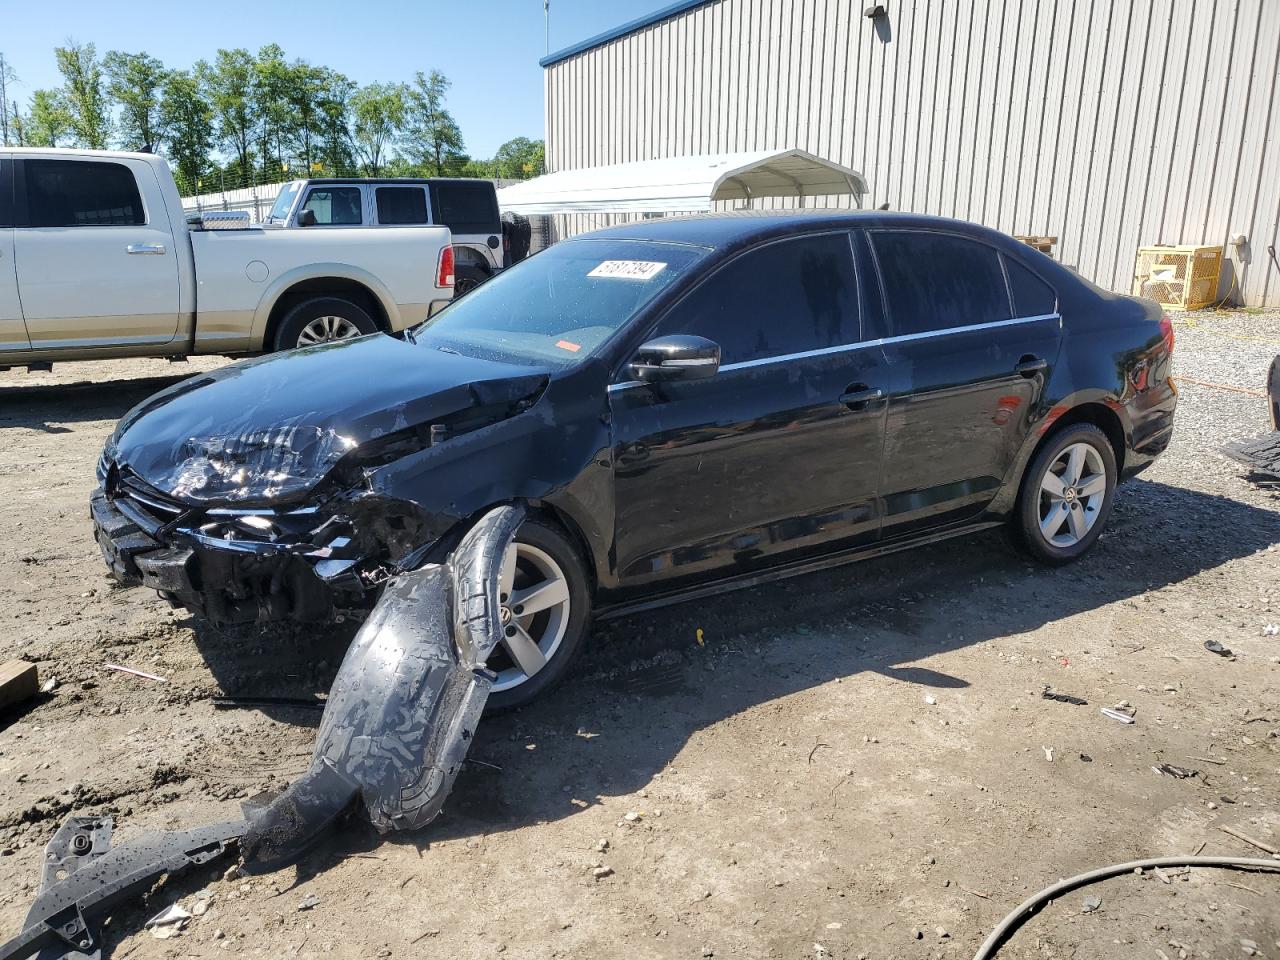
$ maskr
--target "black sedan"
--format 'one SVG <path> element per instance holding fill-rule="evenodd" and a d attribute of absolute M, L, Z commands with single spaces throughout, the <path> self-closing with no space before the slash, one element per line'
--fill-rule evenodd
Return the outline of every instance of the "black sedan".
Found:
<path fill-rule="evenodd" d="M 488 665 L 498 674 L 491 703 L 502 708 L 526 702 L 563 676 L 590 619 L 778 578 L 1007 524 L 1033 556 L 1052 565 L 1074 560 L 1096 543 L 1111 510 L 1116 484 L 1148 466 L 1170 441 L 1176 395 L 1170 376 L 1173 329 L 1154 303 L 1102 291 L 1052 260 L 998 232 L 958 221 L 883 213 L 711 215 L 640 223 L 562 241 L 494 279 L 400 339 L 376 335 L 235 364 L 172 386 L 126 414 L 103 453 L 92 511 L 104 556 L 116 574 L 218 623 L 327 619 L 337 610 L 368 609 L 396 574 L 439 560 L 492 505 L 520 501 L 529 511 L 500 580 L 506 642 Z"/>

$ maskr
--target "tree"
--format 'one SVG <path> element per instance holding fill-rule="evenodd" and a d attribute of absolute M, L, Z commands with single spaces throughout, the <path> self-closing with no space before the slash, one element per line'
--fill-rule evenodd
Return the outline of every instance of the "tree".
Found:
<path fill-rule="evenodd" d="M 499 147 L 492 164 L 495 172 L 490 175 L 501 178 L 524 179 L 542 175 L 545 163 L 545 149 L 543 140 L 532 141 L 524 137 L 518 137 L 504 143 Z"/>
<path fill-rule="evenodd" d="M 31 146 L 54 147 L 66 144 L 73 131 L 73 121 L 59 92 L 54 90 L 36 90 L 32 96 L 24 131 L 26 143 Z"/>
<path fill-rule="evenodd" d="M 254 111 L 253 99 L 255 64 L 252 54 L 242 48 L 230 50 L 219 49 L 212 64 L 202 61 L 196 64 L 195 71 L 213 112 L 217 142 L 228 154 L 233 155 L 241 174 L 248 175 L 252 159 L 252 145 L 257 127 Z"/>
<path fill-rule="evenodd" d="M 328 175 L 342 175 L 354 169 L 355 161 L 351 141 L 351 100 L 357 84 L 338 72 L 323 68 L 322 88 L 317 103 L 318 113 L 318 141 L 315 163 L 319 163 L 320 171 Z"/>
<path fill-rule="evenodd" d="M 166 132 L 168 143 L 167 153 L 174 165 L 176 178 L 181 188 L 188 194 L 198 192 L 199 179 L 210 166 L 209 155 L 214 141 L 214 111 L 202 94 L 201 86 L 197 78 L 187 71 L 172 71 L 166 75 L 161 95 L 159 120 Z"/>
<path fill-rule="evenodd" d="M 0 52 L 0 143 L 7 147 L 11 142 L 11 137 L 16 136 L 13 131 L 13 126 L 16 120 L 20 122 L 17 110 L 16 101 L 9 100 L 9 86 L 18 82 L 18 76 L 6 60 L 4 55 Z"/>
<path fill-rule="evenodd" d="M 103 67 L 108 78 L 107 93 L 120 105 L 119 124 L 119 138 L 126 149 L 158 149 L 163 138 L 160 125 L 161 103 L 161 90 L 166 81 L 167 73 L 161 60 L 143 53 L 132 54 L 119 51 L 109 51 L 103 59 Z"/>
<path fill-rule="evenodd" d="M 352 142 L 356 155 L 363 165 L 367 176 L 377 177 L 387 158 L 388 150 L 405 123 L 407 90 L 403 84 L 388 84 L 374 83 L 360 88 L 351 96 L 352 128 Z"/>
<path fill-rule="evenodd" d="M 433 70 L 428 76 L 418 70 L 412 86 L 408 88 L 406 111 L 406 133 L 404 144 L 413 159 L 427 168 L 432 175 L 439 176 L 444 173 L 447 165 L 456 165 L 462 158 L 464 146 L 459 127 L 445 106 L 445 95 L 452 84 L 439 70 Z"/>
<path fill-rule="evenodd" d="M 63 96 L 75 138 L 80 146 L 90 149 L 107 149 L 110 133 L 110 114 L 104 87 L 102 67 L 97 57 L 95 45 L 91 43 L 81 45 L 69 40 L 66 47 L 54 48 L 57 65 L 64 79 Z"/>
<path fill-rule="evenodd" d="M 9 135 L 11 139 L 11 145 L 22 147 L 31 145 L 28 136 L 29 123 L 27 118 L 20 113 L 18 104 L 16 100 L 10 102 L 8 113 Z"/>
<path fill-rule="evenodd" d="M 259 122 L 258 131 L 259 152 L 264 176 L 269 182 L 287 170 L 290 153 L 290 142 L 295 123 L 290 104 L 290 88 L 293 79 L 282 48 L 275 44 L 268 44 L 260 49 L 253 70 L 252 104 Z"/>

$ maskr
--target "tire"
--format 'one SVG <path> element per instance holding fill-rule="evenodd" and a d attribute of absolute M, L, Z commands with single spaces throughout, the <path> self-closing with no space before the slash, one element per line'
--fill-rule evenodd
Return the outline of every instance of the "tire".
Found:
<path fill-rule="evenodd" d="M 1093 424 L 1083 423 L 1065 427 L 1052 434 L 1026 468 L 1020 487 L 1016 510 L 1011 523 L 1015 541 L 1034 558 L 1047 565 L 1058 566 L 1074 561 L 1088 551 L 1101 535 L 1113 506 L 1118 473 L 1114 451 L 1106 434 Z M 1073 482 L 1064 484 L 1060 478 L 1070 477 L 1072 470 L 1078 471 Z"/>
<path fill-rule="evenodd" d="M 274 338 L 274 350 L 283 351 L 371 334 L 378 331 L 378 325 L 363 308 L 348 300 L 336 297 L 315 297 L 301 302 L 287 312 L 279 325 Z M 326 330 L 331 331 L 332 335 L 324 336 Z"/>
<path fill-rule="evenodd" d="M 491 277 L 479 267 L 468 265 L 461 265 L 456 269 L 453 299 L 457 300 L 474 290 Z"/>
<path fill-rule="evenodd" d="M 514 597 L 531 585 L 548 582 L 549 567 L 557 569 L 563 577 L 565 605 L 541 610 L 523 618 L 506 593 L 500 594 L 511 613 L 510 631 L 517 625 L 545 652 L 544 664 L 531 676 L 519 668 L 505 642 L 491 656 L 488 665 L 498 676 L 486 707 L 488 713 L 502 712 L 526 705 L 550 690 L 566 675 L 582 645 L 589 623 L 591 596 L 587 571 L 579 551 L 557 527 L 532 517 L 520 527 L 516 537 L 517 564 Z"/>

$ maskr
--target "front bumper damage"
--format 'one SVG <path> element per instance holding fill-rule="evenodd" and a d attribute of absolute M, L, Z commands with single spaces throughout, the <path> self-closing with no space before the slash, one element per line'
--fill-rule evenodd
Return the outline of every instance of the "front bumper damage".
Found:
<path fill-rule="evenodd" d="M 148 834 L 122 847 L 110 848 L 110 818 L 70 818 L 48 844 L 41 888 L 17 937 L 0 946 L 0 960 L 49 960 L 100 957 L 100 940 L 91 925 L 117 903 L 149 889 L 160 876 L 215 859 L 237 844 L 245 872 L 270 872 L 299 858 L 344 812 L 359 806 L 379 833 L 422 828 L 438 815 L 468 752 L 494 677 L 484 665 L 503 635 L 497 582 L 501 561 L 524 517 L 522 508 L 506 505 L 488 512 L 470 529 L 445 561 L 393 577 L 348 651 L 333 683 L 308 772 L 270 803 L 247 812 L 246 819 L 177 833 Z"/>

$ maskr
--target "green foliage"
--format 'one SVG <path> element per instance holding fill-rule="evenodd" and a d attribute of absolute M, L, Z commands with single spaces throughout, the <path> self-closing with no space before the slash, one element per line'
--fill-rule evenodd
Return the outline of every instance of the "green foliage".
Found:
<path fill-rule="evenodd" d="M 523 137 L 518 137 L 508 141 L 500 146 L 492 163 L 494 171 L 490 176 L 501 178 L 527 179 L 543 174 L 545 165 L 545 149 L 543 140 L 533 140 Z"/>
<path fill-rule="evenodd" d="M 97 57 L 95 45 L 91 43 L 81 45 L 69 40 L 66 47 L 54 48 L 57 66 L 64 79 L 62 96 L 76 142 L 79 146 L 90 149 L 106 149 L 111 131 L 111 119 L 101 64 Z"/>
<path fill-rule="evenodd" d="M 73 120 L 59 91 L 49 90 L 36 90 L 32 95 L 28 115 L 25 121 L 24 137 L 27 145 L 48 147 L 67 146 L 73 134 Z"/>
<path fill-rule="evenodd" d="M 350 99 L 352 117 L 351 130 L 354 151 L 367 176 L 378 177 L 387 159 L 387 152 L 397 133 L 404 126 L 405 116 L 406 87 L 402 84 L 384 84 L 374 83 L 357 89 Z"/>
<path fill-rule="evenodd" d="M 192 73 L 185 71 L 172 71 L 166 75 L 161 96 L 159 115 L 160 122 L 166 132 L 167 152 L 175 167 L 175 176 L 184 192 L 189 193 L 199 192 L 200 179 L 211 166 L 209 156 L 214 140 L 214 116 L 213 109 L 202 93 L 199 81 Z"/>
<path fill-rule="evenodd" d="M 128 53 L 110 50 L 103 59 L 103 67 L 108 79 L 106 90 L 119 106 L 119 120 L 117 126 L 120 142 L 127 149 L 160 149 L 163 137 L 160 120 L 161 106 L 161 90 L 166 81 L 167 73 L 161 60 L 143 53 Z"/>
<path fill-rule="evenodd" d="M 401 143 L 411 158 L 432 176 L 444 176 L 447 169 L 465 162 L 463 139 L 458 125 L 445 106 L 445 96 L 451 84 L 440 71 L 434 70 L 428 75 L 419 70 L 415 75 L 414 83 L 406 90 L 406 121 Z"/>
<path fill-rule="evenodd" d="M 243 48 L 219 49 L 211 60 L 199 60 L 190 70 L 168 70 L 160 60 L 144 52 L 111 51 L 99 60 L 93 44 L 68 43 L 54 52 L 64 83 L 59 89 L 35 91 L 23 115 L 14 104 L 9 125 L 10 139 L 25 145 L 150 148 L 169 157 L 183 192 L 234 188 L 310 176 L 445 176 L 527 178 L 543 172 L 543 144 L 520 136 L 503 144 L 491 160 L 467 156 L 461 131 L 445 102 L 451 83 L 440 71 L 416 71 L 412 83 L 372 83 L 362 87 L 331 68 L 288 58 L 280 45 L 268 44 L 255 53 Z"/>

